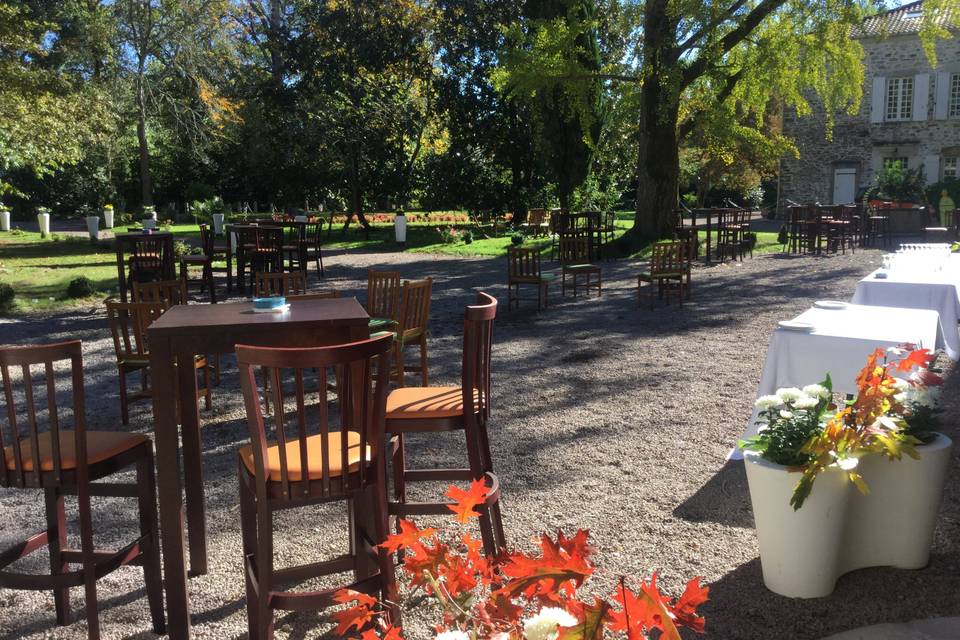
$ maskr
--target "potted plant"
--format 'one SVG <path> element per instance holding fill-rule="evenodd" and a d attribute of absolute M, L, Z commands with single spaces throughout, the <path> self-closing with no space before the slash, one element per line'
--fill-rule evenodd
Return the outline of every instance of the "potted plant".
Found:
<path fill-rule="evenodd" d="M 50 209 L 42 206 L 37 208 L 37 216 L 39 231 L 42 237 L 47 237 L 50 233 Z"/>
<path fill-rule="evenodd" d="M 9 209 L 4 205 L 0 203 L 0 231 L 8 232 L 11 228 L 11 214 Z"/>
<path fill-rule="evenodd" d="M 942 381 L 927 370 L 933 357 L 925 349 L 876 350 L 858 375 L 856 397 L 839 407 L 830 401 L 830 380 L 800 389 L 785 389 L 757 400 L 761 426 L 759 434 L 743 442 L 747 475 L 756 522 L 765 585 L 774 592 L 791 597 L 822 597 L 832 592 L 837 577 L 848 571 L 869 566 L 891 565 L 904 568 L 919 568 L 926 564 L 952 444 L 930 432 L 935 393 L 931 390 Z"/>
<path fill-rule="evenodd" d="M 114 228 L 114 209 L 113 205 L 108 203 L 103 208 L 103 212 L 105 228 L 110 229 Z"/>

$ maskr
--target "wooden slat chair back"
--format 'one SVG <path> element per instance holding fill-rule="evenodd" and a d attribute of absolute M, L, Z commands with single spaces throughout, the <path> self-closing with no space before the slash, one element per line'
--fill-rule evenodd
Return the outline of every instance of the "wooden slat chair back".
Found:
<path fill-rule="evenodd" d="M 464 333 L 461 386 L 457 387 L 406 387 L 393 390 L 387 398 L 386 429 L 394 441 L 392 463 L 394 478 L 394 498 L 390 505 L 390 513 L 400 518 L 422 515 L 440 515 L 448 512 L 448 503 L 442 501 L 424 502 L 409 502 L 406 493 L 407 482 L 468 481 L 484 478 L 489 491 L 486 501 L 480 508 L 480 528 L 485 552 L 492 555 L 504 549 L 506 544 L 499 504 L 499 480 L 494 472 L 487 430 L 491 401 L 491 362 L 493 327 L 497 309 L 497 299 L 480 291 L 475 304 L 466 307 L 464 318 Z M 463 468 L 407 469 L 404 443 L 405 433 L 435 433 L 462 430 L 465 436 L 467 466 Z"/>
<path fill-rule="evenodd" d="M 399 318 L 402 295 L 401 274 L 396 271 L 378 271 L 368 270 L 367 301 L 366 309 L 371 318 L 370 323 L 371 330 L 394 329 Z"/>
<path fill-rule="evenodd" d="M 156 508 L 152 446 L 148 438 L 137 433 L 87 431 L 81 342 L 75 341 L 56 344 L 0 348 L 0 375 L 4 389 L 0 415 L 0 488 L 43 489 L 46 515 L 46 529 L 0 552 L 0 589 L 53 590 L 57 623 L 63 625 L 70 623 L 69 588 L 84 586 L 89 639 L 100 638 L 96 580 L 125 564 L 143 564 L 147 595 L 155 633 L 165 632 Z M 91 499 L 92 495 L 138 497 L 140 536 L 119 551 L 99 551 L 94 549 Z M 44 547 L 49 550 L 51 574 L 15 573 L 6 569 L 18 560 Z M 68 549 L 64 495 L 77 494 L 80 549 Z M 136 465 L 136 484 L 92 483 L 132 465 Z M 69 390 L 57 389 L 57 379 L 69 378 Z"/>
<path fill-rule="evenodd" d="M 236 350 L 251 442 L 239 450 L 239 475 L 241 518 L 250 639 L 273 637 L 273 610 L 320 609 L 336 604 L 332 595 L 342 587 L 381 597 L 384 603 L 397 603 L 393 562 L 388 552 L 377 546 L 388 534 L 384 450 L 384 419 L 392 335 L 386 335 L 345 345 L 316 348 L 264 348 L 238 345 Z M 274 569 L 273 518 L 274 511 L 334 501 L 348 502 L 349 552 L 327 561 L 280 569 Z M 320 591 L 283 591 L 282 587 L 312 578 L 353 570 L 354 583 Z M 332 371 L 342 381 L 335 399 L 328 394 L 327 380 Z M 265 371 L 270 382 L 269 391 L 257 387 L 257 373 Z M 261 394 L 272 394 L 272 413 L 264 415 Z M 399 615 L 394 605 L 388 605 L 393 615 Z"/>
<path fill-rule="evenodd" d="M 190 280 L 190 267 L 198 267 L 202 268 L 201 279 L 201 294 L 205 288 L 209 289 L 211 303 L 216 303 L 216 297 L 213 262 L 218 256 L 226 259 L 226 253 L 224 249 L 217 251 L 214 231 L 206 224 L 199 224 L 201 244 L 201 254 L 188 254 L 180 257 L 180 277 L 186 287 Z"/>
<path fill-rule="evenodd" d="M 394 363 L 395 373 L 394 378 L 400 386 L 405 386 L 405 372 L 413 372 L 419 374 L 421 379 L 421 387 L 429 384 L 427 345 L 427 336 L 432 293 L 432 277 L 418 281 L 408 281 L 403 283 L 401 308 L 397 329 L 397 337 L 394 347 Z M 420 365 L 406 365 L 404 353 L 405 348 L 412 345 L 420 347 Z"/>
<path fill-rule="evenodd" d="M 689 293 L 690 264 L 687 257 L 689 243 L 682 241 L 666 241 L 654 243 L 652 248 L 649 271 L 642 273 L 638 276 L 638 301 L 644 288 L 648 289 L 650 308 L 653 309 L 655 295 L 662 298 L 666 295 L 668 304 L 670 295 L 676 294 L 682 306 L 683 297 Z M 645 282 L 648 286 L 644 287 Z"/>
<path fill-rule="evenodd" d="M 589 240 L 586 235 L 577 233 L 568 233 L 560 238 L 559 260 L 562 265 L 571 265 L 586 264 L 590 263 L 590 253 Z"/>
<path fill-rule="evenodd" d="M 163 239 L 152 235 L 145 235 L 134 238 L 131 244 L 129 259 L 129 281 L 134 282 L 145 282 L 163 279 L 173 274 L 173 256 L 169 254 L 167 242 Z"/>
<path fill-rule="evenodd" d="M 165 311 L 174 305 L 187 304 L 186 282 L 182 279 L 176 279 L 142 283 L 133 282 L 133 302 L 154 303 L 162 304 Z"/>
<path fill-rule="evenodd" d="M 565 296 L 568 285 L 568 278 L 572 279 L 572 287 L 575 298 L 581 285 L 581 277 L 585 280 L 584 287 L 588 296 L 592 286 L 596 288 L 598 296 L 602 296 L 602 270 L 600 266 L 591 264 L 590 238 L 583 232 L 570 232 L 560 237 L 560 260 L 562 267 L 562 280 L 561 287 L 562 295 Z"/>
<path fill-rule="evenodd" d="M 308 261 L 312 258 L 316 261 L 317 270 L 321 279 L 325 277 L 322 256 L 322 239 L 323 223 L 320 221 L 308 223 L 304 226 L 305 244 L 305 260 Z"/>
<path fill-rule="evenodd" d="M 520 299 L 520 286 L 524 284 L 534 284 L 537 288 L 537 296 L 538 312 L 542 307 L 547 306 L 549 284 L 555 280 L 554 274 L 544 274 L 541 270 L 541 257 L 539 248 L 509 247 L 507 252 L 508 270 L 508 310 L 515 305 L 519 308 Z"/>
<path fill-rule="evenodd" d="M 298 295 L 306 293 L 306 276 L 301 270 L 291 272 L 257 272 L 256 277 L 256 295 L 260 297 Z"/>

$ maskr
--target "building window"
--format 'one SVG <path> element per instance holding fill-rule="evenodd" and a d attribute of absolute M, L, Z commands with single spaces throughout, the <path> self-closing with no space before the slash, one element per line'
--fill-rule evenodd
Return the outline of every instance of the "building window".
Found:
<path fill-rule="evenodd" d="M 893 121 L 908 120 L 912 118 L 913 100 L 913 77 L 901 77 L 899 78 L 888 78 L 887 84 L 886 120 Z"/>
<path fill-rule="evenodd" d="M 943 160 L 943 179 L 952 178 L 958 178 L 958 157 L 945 157 Z"/>
<path fill-rule="evenodd" d="M 885 170 L 895 165 L 899 165 L 901 169 L 906 170 L 908 167 L 908 157 L 884 157 L 883 160 L 883 166 Z"/>
<path fill-rule="evenodd" d="M 949 105 L 949 117 L 960 117 L 960 73 L 953 73 L 951 77 Z"/>

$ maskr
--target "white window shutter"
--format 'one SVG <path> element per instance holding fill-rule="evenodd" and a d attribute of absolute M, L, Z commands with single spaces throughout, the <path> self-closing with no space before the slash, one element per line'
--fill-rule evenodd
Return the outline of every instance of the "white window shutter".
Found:
<path fill-rule="evenodd" d="M 940 157 L 937 155 L 929 155 L 924 158 L 923 170 L 926 184 L 930 185 L 939 181 L 939 165 Z"/>
<path fill-rule="evenodd" d="M 874 76 L 873 81 L 870 120 L 871 123 L 881 123 L 885 120 L 884 114 L 886 87 L 886 79 L 882 76 Z"/>
<path fill-rule="evenodd" d="M 917 74 L 914 79 L 913 116 L 913 121 L 926 121 L 928 118 L 930 74 Z"/>
<path fill-rule="evenodd" d="M 934 112 L 935 119 L 939 120 L 943 120 L 947 119 L 949 111 L 950 89 L 950 84 L 951 76 L 949 72 L 938 72 L 936 83 L 936 92 Z"/>

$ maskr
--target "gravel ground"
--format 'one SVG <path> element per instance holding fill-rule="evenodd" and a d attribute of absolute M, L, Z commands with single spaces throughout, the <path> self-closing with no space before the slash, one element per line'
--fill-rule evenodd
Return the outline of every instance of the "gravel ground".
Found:
<path fill-rule="evenodd" d="M 711 600 L 704 608 L 708 639 L 813 639 L 865 625 L 960 614 L 960 491 L 956 452 L 930 566 L 920 572 L 868 568 L 843 577 L 830 598 L 802 601 L 778 597 L 763 587 L 743 464 L 724 461 L 749 415 L 770 334 L 777 321 L 792 317 L 820 298 L 849 299 L 859 278 L 880 261 L 875 251 L 861 253 L 817 259 L 764 256 L 733 265 L 696 268 L 693 301 L 651 311 L 636 306 L 636 263 L 605 263 L 603 299 L 554 300 L 556 305 L 537 315 L 529 303 L 519 312 L 506 313 L 505 261 L 406 254 L 330 254 L 326 284 L 362 298 L 367 267 L 398 268 L 408 278 L 432 276 L 435 282 L 430 345 L 431 381 L 457 384 L 463 309 L 479 286 L 502 300 L 495 336 L 492 447 L 503 488 L 503 511 L 510 544 L 528 547 L 540 530 L 590 528 L 600 570 L 588 585 L 599 592 L 609 590 L 620 574 L 646 577 L 657 569 L 663 588 L 676 594 L 688 578 L 700 574 L 711 584 Z M 236 486 L 236 448 L 247 439 L 234 365 L 227 360 L 223 384 L 214 390 L 214 412 L 202 412 L 205 480 L 211 553 L 209 574 L 190 581 L 196 637 L 246 637 Z M 113 350 L 101 309 L 80 309 L 49 317 L 0 321 L 4 342 L 83 338 L 90 429 L 120 429 Z M 283 517 L 276 526 L 278 565 L 342 548 L 343 513 L 339 509 L 321 508 Z M 104 637 L 152 637 L 139 568 L 124 568 L 100 581 Z M 85 638 L 85 622 L 56 628 L 51 594 L 0 590 L 0 638 Z M 37 493 L 0 491 L 0 547 L 42 526 L 42 501 Z M 108 545 L 133 533 L 133 501 L 103 500 L 95 506 L 101 544 Z M 410 457 L 426 466 L 460 458 L 460 439 L 413 439 Z M 320 616 L 297 614 L 278 617 L 278 638 L 313 638 L 330 629 Z M 408 638 L 428 638 L 432 613 L 420 607 L 406 610 Z M 150 403 L 136 403 L 132 410 L 132 430 L 151 432 Z M 949 415 L 956 416 L 958 376 L 952 376 L 945 394 Z M 42 569 L 48 561 L 41 552 L 27 565 Z M 82 590 L 74 590 L 74 610 L 82 604 Z M 952 420 L 947 435 L 958 436 Z"/>

